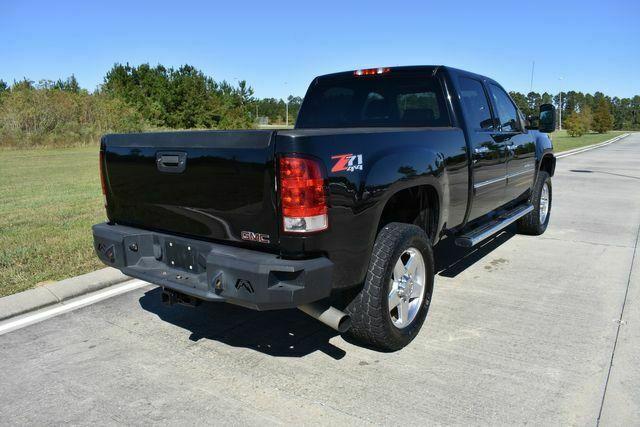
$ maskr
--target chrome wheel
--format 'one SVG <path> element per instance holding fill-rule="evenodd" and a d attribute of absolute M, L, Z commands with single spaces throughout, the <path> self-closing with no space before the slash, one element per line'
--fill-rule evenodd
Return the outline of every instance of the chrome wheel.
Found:
<path fill-rule="evenodd" d="M 420 251 L 416 248 L 410 247 L 404 251 L 395 264 L 390 281 L 390 291 L 388 297 L 388 302 L 389 314 L 395 327 L 401 329 L 410 325 L 416 317 L 423 303 L 425 297 L 426 269 L 424 260 Z"/>
<path fill-rule="evenodd" d="M 549 183 L 545 182 L 542 189 L 540 197 L 539 212 L 539 216 L 540 224 L 545 224 L 549 212 L 550 202 L 550 198 Z"/>

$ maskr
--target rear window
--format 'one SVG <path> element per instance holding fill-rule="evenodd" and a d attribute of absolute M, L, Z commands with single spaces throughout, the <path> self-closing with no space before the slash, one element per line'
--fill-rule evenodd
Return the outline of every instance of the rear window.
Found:
<path fill-rule="evenodd" d="M 313 83 L 306 95 L 296 123 L 296 128 L 382 127 L 442 127 L 451 126 L 442 90 L 438 81 L 434 77 L 397 75 L 351 77 L 322 80 L 318 83 Z"/>

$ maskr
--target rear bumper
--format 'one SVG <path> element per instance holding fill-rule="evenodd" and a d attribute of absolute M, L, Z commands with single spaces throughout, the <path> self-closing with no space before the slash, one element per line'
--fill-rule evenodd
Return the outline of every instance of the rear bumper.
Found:
<path fill-rule="evenodd" d="M 331 295 L 333 263 L 324 257 L 305 260 L 284 260 L 273 254 L 174 236 L 125 226 L 104 223 L 93 225 L 94 247 L 100 259 L 106 264 L 120 270 L 125 274 L 208 301 L 224 301 L 258 310 L 290 308 L 320 300 Z"/>

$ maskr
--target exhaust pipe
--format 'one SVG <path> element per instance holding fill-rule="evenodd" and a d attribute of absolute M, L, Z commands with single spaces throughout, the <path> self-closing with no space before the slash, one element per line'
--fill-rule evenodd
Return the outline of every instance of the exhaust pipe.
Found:
<path fill-rule="evenodd" d="M 351 325 L 351 320 L 349 315 L 334 307 L 322 303 L 317 302 L 298 306 L 299 309 L 308 315 L 316 319 L 341 333 L 347 332 Z"/>

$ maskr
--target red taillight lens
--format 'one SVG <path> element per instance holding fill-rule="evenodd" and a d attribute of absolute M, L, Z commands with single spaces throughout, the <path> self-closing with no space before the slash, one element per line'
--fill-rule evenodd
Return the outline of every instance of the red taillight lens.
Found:
<path fill-rule="evenodd" d="M 102 192 L 104 199 L 104 203 L 105 207 L 107 206 L 106 195 L 107 195 L 106 182 L 104 166 L 105 158 L 105 152 L 101 150 L 99 156 L 99 164 L 100 178 L 102 190 Z"/>
<path fill-rule="evenodd" d="M 310 232 L 323 230 L 328 227 L 327 208 L 327 200 L 322 169 L 321 165 L 316 161 L 305 157 L 279 157 L 279 178 L 284 231 L 291 232 Z"/>

